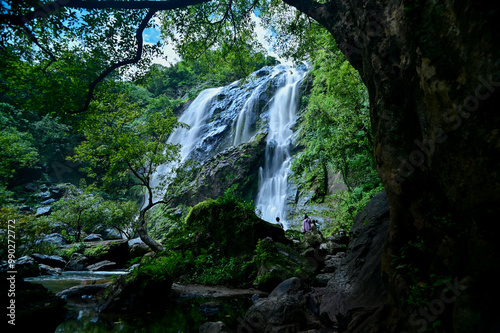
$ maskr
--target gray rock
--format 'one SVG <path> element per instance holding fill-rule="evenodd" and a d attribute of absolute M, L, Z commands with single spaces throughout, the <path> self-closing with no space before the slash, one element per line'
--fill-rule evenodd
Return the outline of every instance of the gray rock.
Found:
<path fill-rule="evenodd" d="M 122 235 L 119 231 L 114 228 L 107 228 L 99 232 L 99 234 L 101 234 L 102 239 L 105 240 L 123 239 Z"/>
<path fill-rule="evenodd" d="M 328 283 L 323 296 L 320 310 L 322 314 L 328 316 L 331 321 L 339 326 L 339 331 L 364 332 L 366 327 L 375 327 L 378 318 L 387 301 L 387 292 L 382 280 L 381 267 L 381 261 L 384 245 L 388 235 L 389 213 L 390 208 L 386 194 L 382 193 L 372 199 L 361 213 L 356 216 L 351 232 L 351 238 L 346 256 L 340 263 L 335 262 L 336 269 Z M 340 260 L 338 258 L 326 260 Z"/>
<path fill-rule="evenodd" d="M 48 191 L 44 192 L 40 192 L 38 195 L 39 198 L 45 200 L 49 199 L 51 197 L 51 193 Z"/>
<path fill-rule="evenodd" d="M 49 190 L 53 197 L 57 199 L 61 198 L 64 194 L 64 190 L 63 188 L 55 187 L 50 187 Z"/>
<path fill-rule="evenodd" d="M 144 256 L 145 254 L 151 251 L 150 247 L 141 241 L 140 243 L 133 243 L 132 246 L 129 247 L 129 251 L 130 255 L 131 258 L 140 257 Z"/>
<path fill-rule="evenodd" d="M 301 281 L 297 278 L 292 278 L 284 281 L 274 289 L 267 298 L 258 299 L 248 310 L 243 320 L 238 328 L 238 331 L 261 332 L 297 332 L 314 329 L 318 329 L 322 327 L 321 322 L 307 306 L 307 297 L 301 288 Z"/>
<path fill-rule="evenodd" d="M 31 207 L 26 205 L 23 205 L 19 207 L 19 211 L 21 212 L 25 212 L 29 213 L 34 211 Z"/>
<path fill-rule="evenodd" d="M 327 285 L 329 281 L 334 275 L 333 273 L 321 273 L 323 274 L 318 274 L 315 278 L 315 283 L 319 286 L 327 286 Z"/>
<path fill-rule="evenodd" d="M 31 255 L 31 257 L 35 259 L 36 262 L 40 264 L 44 264 L 49 266 L 59 268 L 63 268 L 65 267 L 67 263 L 62 257 L 54 255 L 50 256 L 42 254 L 36 254 L 36 253 Z"/>
<path fill-rule="evenodd" d="M 39 207 L 36 211 L 36 216 L 42 216 L 49 215 L 51 211 L 51 207 L 49 206 L 42 206 L 44 207 Z"/>
<path fill-rule="evenodd" d="M 103 240 L 100 234 L 95 234 L 93 233 L 84 238 L 85 243 L 86 242 L 92 242 L 101 241 Z"/>
<path fill-rule="evenodd" d="M 65 245 L 68 243 L 67 242 L 61 234 L 56 233 L 52 233 L 43 237 L 43 238 L 37 241 L 36 244 L 41 244 L 46 243 L 51 244 L 55 246 L 60 246 Z"/>
<path fill-rule="evenodd" d="M 105 260 L 92 265 L 86 266 L 87 270 L 92 271 L 105 271 L 115 269 L 117 265 L 116 264 L 115 262 L 112 262 L 108 260 Z"/>
<path fill-rule="evenodd" d="M 208 322 L 201 325 L 200 325 L 199 329 L 199 333 L 229 333 L 233 332 L 232 330 L 228 329 L 226 325 L 222 322 L 221 321 L 217 322 Z"/>
<path fill-rule="evenodd" d="M 104 284 L 100 284 L 80 285 L 76 286 L 63 290 L 55 295 L 64 299 L 71 298 L 80 298 L 83 296 L 94 296 L 104 291 L 111 283 L 105 283 Z"/>
<path fill-rule="evenodd" d="M 59 268 L 54 268 L 48 265 L 43 264 L 39 264 L 39 268 L 41 275 L 60 275 L 61 273 L 61 269 Z"/>
<path fill-rule="evenodd" d="M 33 183 L 29 183 L 24 186 L 24 188 L 25 190 L 31 192 L 36 192 L 37 190 L 37 188 L 35 184 Z"/>
<path fill-rule="evenodd" d="M 76 252 L 71 255 L 70 259 L 66 265 L 64 269 L 70 271 L 83 271 L 87 270 L 88 262 L 88 258 L 82 254 Z"/>
<path fill-rule="evenodd" d="M 53 198 L 49 198 L 51 199 L 48 199 L 44 201 L 43 201 L 39 204 L 44 205 L 48 205 L 57 201 Z"/>

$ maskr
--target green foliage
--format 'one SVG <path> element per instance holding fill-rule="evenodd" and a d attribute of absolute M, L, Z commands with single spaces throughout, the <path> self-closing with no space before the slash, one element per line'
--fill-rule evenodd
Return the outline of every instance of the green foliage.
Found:
<path fill-rule="evenodd" d="M 121 202 L 108 200 L 104 200 L 92 187 L 83 187 L 83 190 L 78 188 L 73 185 L 67 185 L 65 195 L 60 200 L 53 204 L 53 208 L 54 212 L 47 218 L 54 222 L 62 222 L 66 227 L 67 237 L 79 242 L 83 231 L 92 231 L 98 226 L 102 226 L 113 227 L 120 231 L 124 231 L 131 223 L 137 212 L 137 206 L 135 202 L 129 201 Z"/>
<path fill-rule="evenodd" d="M 332 223 L 326 223 L 323 227 L 322 231 L 325 236 L 336 234 L 340 229 L 344 229 L 347 232 L 349 232 L 354 222 L 354 217 L 363 210 L 368 203 L 374 196 L 383 191 L 383 186 L 381 186 L 375 188 L 370 191 L 363 191 L 363 189 L 359 187 L 355 188 L 351 191 L 347 190 L 341 190 L 328 197 L 330 204 L 331 210 L 325 213 L 326 216 L 334 222 Z"/>
<path fill-rule="evenodd" d="M 8 244 L 15 242 L 16 256 L 18 258 L 28 253 L 33 253 L 33 251 L 38 250 L 42 253 L 48 251 L 52 251 L 52 249 L 42 248 L 36 244 L 36 240 L 38 240 L 41 234 L 46 233 L 50 230 L 51 224 L 47 219 L 41 218 L 36 219 L 34 215 L 20 213 L 16 208 L 10 207 L 0 207 L 0 239 L 1 243 L 0 248 L 0 254 L 5 259 L 8 248 Z M 15 238 L 12 238 L 14 234 Z M 9 239 L 12 241 L 9 243 Z"/>
<path fill-rule="evenodd" d="M 161 165 L 177 161 L 179 154 L 179 146 L 165 142 L 174 129 L 182 126 L 173 115 L 169 112 L 163 114 L 157 113 L 143 117 L 142 111 L 137 104 L 129 104 L 125 95 L 106 95 L 100 100 L 92 104 L 91 112 L 81 127 L 86 139 L 75 150 L 75 156 L 71 159 L 85 162 L 88 166 L 87 170 L 91 177 L 97 178 L 106 187 L 113 187 L 115 191 L 120 190 L 124 191 L 131 186 L 129 176 L 132 172 L 136 184 L 143 186 L 151 190 L 150 183 L 153 172 Z"/>
<path fill-rule="evenodd" d="M 96 245 L 98 246 L 86 248 L 83 252 L 83 255 L 89 258 L 94 258 L 99 257 L 107 253 L 109 249 L 109 247 L 106 247 L 102 245 Z"/>
<path fill-rule="evenodd" d="M 24 120 L 13 116 L 21 113 L 10 105 L 0 102 L 0 185 L 4 186 L 8 184 L 11 179 L 15 177 L 19 169 L 26 167 L 34 167 L 39 157 L 32 134 L 24 130 L 26 125 L 21 121 Z M 4 196 L 8 195 L 6 189 L 2 190 Z"/>
<path fill-rule="evenodd" d="M 185 260 L 179 252 L 172 252 L 167 256 L 161 255 L 157 257 L 149 259 L 132 270 L 132 275 L 138 278 L 145 283 L 149 281 L 165 281 L 179 276 L 183 268 Z"/>

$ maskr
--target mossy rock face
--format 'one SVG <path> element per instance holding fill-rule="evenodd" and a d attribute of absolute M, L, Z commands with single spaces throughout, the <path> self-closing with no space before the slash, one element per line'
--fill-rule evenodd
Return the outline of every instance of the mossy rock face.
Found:
<path fill-rule="evenodd" d="M 231 196 L 225 196 L 215 200 L 209 199 L 194 206 L 191 210 L 186 218 L 186 226 L 191 233 L 197 249 L 207 248 L 214 246 L 221 251 L 226 256 L 240 256 L 246 254 L 252 254 L 256 246 L 258 240 L 266 237 L 270 237 L 277 241 L 287 242 L 283 229 L 260 219 L 255 213 L 252 205 L 240 202 L 235 198 Z"/>
<path fill-rule="evenodd" d="M 274 289 L 279 284 L 284 280 L 294 277 L 297 277 L 304 281 L 309 279 L 315 271 L 315 265 L 310 261 L 296 251 L 292 246 L 273 241 L 270 237 L 259 242 L 254 260 L 258 267 L 257 277 L 254 282 L 254 286 L 261 290 L 270 291 Z"/>
<path fill-rule="evenodd" d="M 176 207 L 182 204 L 189 206 L 193 206 L 209 198 L 213 199 L 223 195 L 227 189 L 232 189 L 236 195 L 247 200 L 253 200 L 258 190 L 258 171 L 264 160 L 264 154 L 266 142 L 266 133 L 260 133 L 250 142 L 229 148 L 222 152 L 207 160 L 200 168 L 197 175 L 191 183 L 183 187 L 180 192 L 172 196 L 169 207 Z"/>
<path fill-rule="evenodd" d="M 157 279 L 143 275 L 134 275 L 128 278 L 122 276 L 115 281 L 109 288 L 102 300 L 98 308 L 102 312 L 122 312 L 137 311 L 138 308 L 148 309 L 152 309 L 159 306 L 164 306 L 168 301 L 173 281 L 169 276 L 165 275 L 163 279 Z"/>

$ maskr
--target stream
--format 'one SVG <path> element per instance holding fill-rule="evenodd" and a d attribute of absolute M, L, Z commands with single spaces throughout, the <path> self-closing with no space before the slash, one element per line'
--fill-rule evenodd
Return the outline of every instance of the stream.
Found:
<path fill-rule="evenodd" d="M 236 290 L 220 287 L 196 286 L 186 286 L 174 285 L 167 307 L 155 311 L 147 312 L 140 309 L 133 313 L 100 313 L 96 311 L 97 299 L 83 296 L 78 299 L 67 299 L 67 305 L 68 313 L 65 321 L 59 325 L 55 331 L 56 333 L 119 332 L 173 332 L 192 333 L 199 332 L 199 326 L 205 322 L 214 321 L 223 321 L 229 328 L 236 330 L 239 322 L 251 304 L 252 290 Z M 126 272 L 86 272 L 64 272 L 60 275 L 54 276 L 42 276 L 26 278 L 25 281 L 42 285 L 55 294 L 76 285 L 109 283 L 117 276 L 127 274 Z"/>

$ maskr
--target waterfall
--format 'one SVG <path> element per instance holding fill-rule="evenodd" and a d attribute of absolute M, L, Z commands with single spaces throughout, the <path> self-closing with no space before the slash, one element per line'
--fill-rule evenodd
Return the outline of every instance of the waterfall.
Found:
<path fill-rule="evenodd" d="M 213 99 L 220 92 L 222 88 L 210 88 L 202 91 L 198 96 L 182 114 L 178 121 L 189 125 L 189 128 L 179 128 L 170 135 L 167 142 L 175 144 L 181 144 L 180 158 L 180 163 L 184 162 L 195 147 L 204 138 L 200 135 L 204 125 L 209 117 Z M 162 184 L 165 176 L 171 176 L 172 172 L 172 165 L 166 164 L 158 167 L 151 180 L 151 187 L 154 189 L 153 196 L 154 201 L 158 201 L 164 196 L 166 189 L 166 184 Z"/>
<path fill-rule="evenodd" d="M 224 87 L 203 90 L 180 117 L 179 121 L 189 125 L 189 129 L 178 129 L 169 137 L 168 142 L 181 145 L 181 163 L 189 159 L 194 159 L 202 163 L 226 149 L 250 141 L 254 135 L 260 132 L 268 132 L 264 165 L 259 170 L 259 185 L 256 197 L 256 207 L 262 214 L 263 219 L 273 223 L 278 215 L 283 223 L 288 228 L 286 209 L 287 180 L 291 164 L 291 148 L 293 133 L 292 127 L 296 120 L 299 84 L 308 70 L 304 67 L 294 70 L 284 64 L 272 67 L 265 67 L 253 73 L 250 78 L 242 83 L 236 82 Z M 154 191 L 154 201 L 160 200 L 165 195 L 168 181 L 164 181 L 165 177 L 172 177 L 172 166 L 166 165 L 159 166 L 152 178 L 151 184 Z"/>
<path fill-rule="evenodd" d="M 286 218 L 286 204 L 287 182 L 292 160 L 290 151 L 292 142 L 293 134 L 292 126 L 294 125 L 297 117 L 299 83 L 305 75 L 306 71 L 289 70 L 283 75 L 284 85 L 277 90 L 269 110 L 269 130 L 265 152 L 265 159 L 264 166 L 259 169 L 259 189 L 256 201 L 256 207 L 262 214 L 262 219 L 271 222 L 275 222 L 276 217 L 279 217 L 285 228 L 289 227 Z"/>

